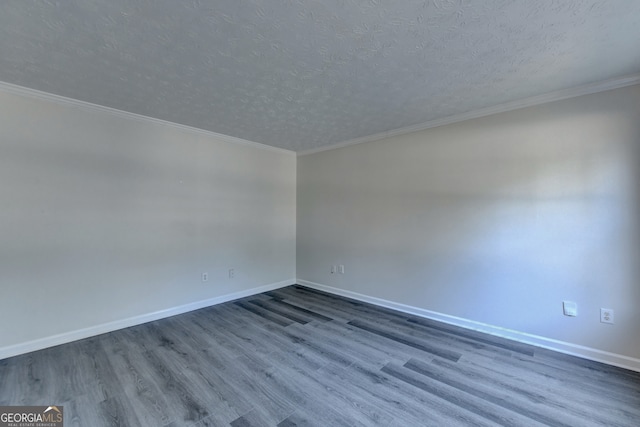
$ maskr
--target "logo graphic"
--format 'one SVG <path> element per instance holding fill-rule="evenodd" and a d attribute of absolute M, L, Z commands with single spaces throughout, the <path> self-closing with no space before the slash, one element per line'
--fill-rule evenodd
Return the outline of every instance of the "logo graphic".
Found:
<path fill-rule="evenodd" d="M 63 427 L 63 406 L 0 406 L 0 427 Z"/>

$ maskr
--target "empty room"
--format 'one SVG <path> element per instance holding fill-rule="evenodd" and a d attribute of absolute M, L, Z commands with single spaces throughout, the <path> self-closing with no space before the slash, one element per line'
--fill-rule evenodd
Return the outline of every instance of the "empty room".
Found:
<path fill-rule="evenodd" d="M 85 0 L 43 1 L 8 0 L 0 3 L 0 427 L 205 426 L 560 426 L 640 426 L 640 24 L 639 0 L 506 1 L 434 0 L 215 1 Z"/>

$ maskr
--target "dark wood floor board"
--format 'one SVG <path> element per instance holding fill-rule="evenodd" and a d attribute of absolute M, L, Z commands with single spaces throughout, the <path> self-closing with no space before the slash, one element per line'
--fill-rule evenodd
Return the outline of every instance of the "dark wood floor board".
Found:
<path fill-rule="evenodd" d="M 421 358 L 425 360 L 431 360 L 434 356 L 423 351 L 371 333 L 347 324 L 340 324 L 328 322 L 323 324 L 311 325 L 315 328 L 328 334 L 337 334 L 342 336 L 348 340 L 363 346 L 363 352 L 370 348 L 374 349 L 375 351 L 385 353 L 390 361 L 395 360 L 403 363 L 407 361 L 411 358 Z"/>
<path fill-rule="evenodd" d="M 466 329 L 429 319 L 412 316 L 406 319 L 407 322 L 427 328 L 440 331 L 467 339 L 473 340 L 507 350 L 531 356 L 533 356 L 537 348 L 531 345 L 520 343 L 500 337 L 490 335 L 477 331 Z"/>
<path fill-rule="evenodd" d="M 221 400 L 227 401 L 229 405 L 233 407 L 238 414 L 245 414 L 254 408 L 254 403 L 251 399 L 247 398 L 245 391 L 234 383 L 225 378 L 224 373 L 234 374 L 232 370 L 228 369 L 229 365 L 233 364 L 235 360 L 226 358 L 226 356 L 218 354 L 215 349 L 206 349 L 201 351 L 197 355 L 197 359 L 190 367 L 196 376 L 200 377 L 206 382 L 207 388 L 207 394 L 211 394 L 215 395 Z"/>
<path fill-rule="evenodd" d="M 627 389 L 628 392 L 635 392 L 640 393 L 632 384 L 640 382 L 640 373 L 635 372 L 602 363 L 544 349 L 540 349 L 537 353 L 537 359 L 549 364 L 565 369 L 569 369 L 577 373 L 594 378 L 599 378 L 601 382 L 607 383 L 607 387 L 615 387 L 622 390 Z"/>
<path fill-rule="evenodd" d="M 422 327 L 403 321 L 398 322 L 393 321 L 385 325 L 386 327 L 397 331 L 415 339 L 429 342 L 436 346 L 445 347 L 458 353 L 467 355 L 471 354 L 474 357 L 483 357 L 492 359 L 499 355 L 510 357 L 513 352 L 501 346 L 499 347 L 460 336 Z"/>
<path fill-rule="evenodd" d="M 348 323 L 349 325 L 354 326 L 369 332 L 409 346 L 418 349 L 435 356 L 441 357 L 448 360 L 455 361 L 459 360 L 462 354 L 451 350 L 443 346 L 439 346 L 433 345 L 428 341 L 395 331 L 378 324 L 376 325 L 366 322 L 358 320 L 353 320 Z"/>
<path fill-rule="evenodd" d="M 322 369 L 325 371 L 352 385 L 354 392 L 363 394 L 395 415 L 397 419 L 406 421 L 404 425 L 463 426 L 491 426 L 496 425 L 489 421 L 469 411 L 459 411 L 456 406 L 430 393 L 424 391 L 380 370 L 375 366 L 370 366 L 355 364 L 349 368 L 343 368 L 331 365 Z"/>
<path fill-rule="evenodd" d="M 330 317 L 346 319 L 352 318 L 360 309 L 360 305 L 351 300 L 340 298 L 330 298 L 324 295 L 303 287 L 288 288 L 280 295 L 286 295 L 285 301 L 290 301 L 297 304 L 313 304 L 322 313 L 326 312 L 331 313 Z"/>
<path fill-rule="evenodd" d="M 193 403 L 201 403 L 202 408 L 206 409 L 208 415 L 204 413 L 196 419 L 187 418 L 185 422 L 196 422 L 206 418 L 220 425 L 225 425 L 232 421 L 253 408 L 252 404 L 244 398 L 219 376 L 199 367 L 204 364 L 199 362 L 198 358 L 193 356 L 189 357 L 189 363 L 185 365 L 186 358 L 168 349 L 160 349 L 156 353 L 171 371 L 180 372 L 181 381 L 188 393 L 199 397 L 199 402 Z"/>
<path fill-rule="evenodd" d="M 86 395 L 82 395 L 72 400 L 60 403 L 64 410 L 64 427 L 108 426 L 110 425 L 104 417 L 102 403 L 104 399 L 95 400 L 95 396 Z M 133 426 L 139 420 L 134 416 L 132 420 Z"/>
<path fill-rule="evenodd" d="M 268 302 L 271 304 L 288 309 L 293 312 L 297 312 L 321 322 L 325 322 L 333 320 L 333 319 L 329 317 L 293 304 L 292 304 L 281 299 L 274 299 Z"/>
<path fill-rule="evenodd" d="M 342 349 L 336 348 L 308 334 L 307 331 L 297 331 L 295 327 L 290 327 L 283 331 L 282 332 L 282 336 L 286 338 L 292 343 L 310 352 L 316 356 L 324 359 L 328 363 L 332 362 L 344 366 L 349 366 L 353 361 L 350 357 L 343 353 Z"/>
<path fill-rule="evenodd" d="M 108 334 L 101 337 L 100 345 L 104 355 L 109 361 L 115 372 L 114 379 L 119 383 L 119 388 L 130 394 L 136 394 L 150 388 L 158 388 L 155 372 L 144 356 L 145 351 L 151 351 L 138 346 L 124 331 L 117 331 L 116 333 Z"/>
<path fill-rule="evenodd" d="M 130 402 L 122 396 L 114 396 L 99 403 L 99 413 L 97 417 L 89 422 L 91 426 L 100 427 L 141 427 L 142 425 L 136 415 Z"/>
<path fill-rule="evenodd" d="M 335 304 L 340 305 L 345 305 L 355 309 L 366 303 L 349 298 L 340 296 L 305 286 L 296 284 L 283 289 L 284 292 L 297 293 L 302 293 L 304 298 L 311 297 L 325 299 L 322 301 L 331 301 Z M 383 313 L 382 308 L 379 312 Z"/>
<path fill-rule="evenodd" d="M 291 291 L 292 295 L 296 295 L 304 300 L 311 299 L 318 302 L 323 305 L 328 305 L 335 308 L 363 319 L 370 318 L 374 321 L 381 321 L 388 322 L 393 320 L 400 321 L 407 321 L 408 318 L 413 318 L 414 316 L 409 314 L 378 306 L 365 302 L 345 297 L 334 295 L 314 289 L 298 285 L 292 289 L 288 288 L 284 291 Z"/>
<path fill-rule="evenodd" d="M 585 425 L 586 420 L 581 418 L 570 406 L 533 393 L 525 393 L 522 389 L 510 388 L 498 381 L 482 381 L 462 375 L 455 369 L 444 369 L 435 362 L 429 364 L 413 359 L 403 366 L 431 379 L 432 379 L 506 409 L 517 413 L 546 425 L 558 427 L 569 427 L 577 425 Z"/>
<path fill-rule="evenodd" d="M 367 398 L 358 393 L 353 393 L 353 385 L 335 381 L 322 369 L 318 372 L 311 372 L 297 367 L 294 360 L 271 359 L 275 368 L 286 378 L 297 378 L 296 384 L 299 388 L 308 392 L 315 398 L 321 397 L 324 402 L 322 406 L 327 405 L 333 408 L 340 414 L 348 413 L 353 414 L 358 413 L 362 416 L 356 417 L 352 415 L 348 418 L 361 421 L 366 425 L 386 425 L 392 420 L 392 415 L 382 407 L 375 405 Z M 318 412 L 323 411 L 319 407 Z"/>
<path fill-rule="evenodd" d="M 558 352 L 543 348 L 539 348 L 536 352 L 539 357 L 550 360 L 554 360 L 560 363 L 564 363 L 573 367 L 580 367 L 585 370 L 594 373 L 599 373 L 610 379 L 619 378 L 625 385 L 629 381 L 640 381 L 640 372 L 637 372 L 591 360 L 589 360 Z"/>
<path fill-rule="evenodd" d="M 245 416 L 250 412 L 254 412 L 250 419 L 258 418 L 264 421 L 263 425 L 273 426 L 281 421 L 293 413 L 295 409 L 295 405 L 291 402 L 272 392 L 272 390 L 250 372 L 246 370 L 243 364 L 234 360 L 230 361 L 226 369 L 222 371 L 217 372 L 224 380 L 226 384 L 230 385 L 233 389 L 242 393 L 243 397 L 253 405 L 253 408 L 238 418 Z M 247 356 L 240 356 L 239 361 L 246 360 Z"/>
<path fill-rule="evenodd" d="M 232 325 L 228 322 L 222 319 L 213 322 L 217 334 L 224 336 L 236 346 L 240 348 L 242 354 L 251 354 L 255 353 L 267 355 L 287 345 L 287 341 L 280 336 L 271 334 L 267 329 L 265 325 L 280 327 L 272 322 L 239 307 L 235 306 L 227 313 L 235 318 L 243 316 L 250 321 L 243 320 L 236 325 Z"/>
<path fill-rule="evenodd" d="M 408 334 L 414 336 L 418 333 L 435 345 L 445 345 L 449 348 L 461 351 L 466 350 L 468 346 L 472 346 L 476 355 L 482 355 L 483 349 L 487 349 L 486 353 L 487 357 L 494 358 L 496 352 L 503 351 L 505 355 L 509 355 L 511 350 L 527 354 L 532 354 L 531 346 L 521 345 L 497 337 L 483 340 L 475 340 L 471 338 L 473 334 L 453 333 L 453 328 L 428 328 L 421 324 L 412 324 L 407 322 L 411 320 L 422 320 L 415 316 L 386 309 L 382 310 L 378 307 L 360 301 L 350 300 L 348 304 L 343 306 L 346 311 L 351 307 L 356 318 L 378 325 L 382 325 L 395 330 L 409 331 Z M 314 295 L 318 298 L 323 298 L 325 294 L 316 290 L 300 287 L 296 287 L 297 292 Z M 333 301 L 333 307 L 340 305 L 339 301 L 346 298 L 333 296 L 325 299 Z M 479 334 L 485 336 L 487 334 Z"/>
<path fill-rule="evenodd" d="M 275 425 L 270 419 L 268 415 L 261 411 L 257 407 L 242 416 L 232 421 L 230 424 L 231 427 L 257 427 L 269 425 Z M 203 424 L 203 426 L 198 425 L 198 427 L 204 427 L 208 425 L 214 426 L 218 424 Z"/>
<path fill-rule="evenodd" d="M 348 420 L 350 425 L 377 425 L 380 420 L 384 425 L 384 413 L 361 398 L 322 382 L 324 375 L 314 375 L 291 364 L 291 362 L 275 359 L 269 359 L 268 364 L 246 357 L 240 363 L 257 378 L 268 384 L 272 391 L 295 403 L 298 408 L 295 412 L 300 412 L 300 407 L 305 408 L 304 412 L 314 414 L 315 419 L 319 419 Z"/>
<path fill-rule="evenodd" d="M 21 404 L 23 399 L 32 399 L 31 394 L 31 386 L 23 381 L 22 369 L 24 365 L 24 359 L 14 357 L 0 360 L 0 391 L 0 406 L 16 405 Z"/>
<path fill-rule="evenodd" d="M 244 354 L 246 347 L 243 346 L 236 343 L 235 337 L 232 338 L 227 334 L 220 333 L 221 329 L 207 319 L 206 315 L 204 312 L 202 318 L 198 319 L 194 319 L 191 323 L 191 334 L 200 335 L 206 337 L 207 344 L 206 348 L 215 349 L 216 353 L 223 354 L 229 358 L 232 358 Z"/>
<path fill-rule="evenodd" d="M 124 343 L 133 350 L 140 352 L 151 351 L 161 344 L 160 338 L 157 334 L 157 325 L 154 329 L 154 325 L 162 324 L 162 322 L 157 321 L 147 323 L 118 331 L 116 331 L 117 334 Z"/>
<path fill-rule="evenodd" d="M 254 299 L 250 299 L 249 303 L 256 305 L 261 308 L 275 313 L 281 316 L 289 319 L 301 324 L 306 324 L 312 321 L 312 319 L 303 316 L 290 310 L 285 307 L 280 307 L 267 301 Z"/>
<path fill-rule="evenodd" d="M 199 389 L 193 384 L 192 379 L 188 376 L 175 365 L 170 362 L 155 351 L 148 351 L 143 354 L 151 368 L 155 371 L 155 375 L 156 381 L 163 392 L 165 396 L 167 404 L 171 406 L 172 411 L 177 415 L 175 417 L 178 422 L 189 423 L 194 423 L 211 415 L 209 407 L 204 397 Z"/>
<path fill-rule="evenodd" d="M 389 322 L 392 326 L 405 331 L 411 331 L 411 333 L 421 335 L 445 342 L 450 345 L 473 351 L 485 351 L 490 354 L 496 354 L 511 355 L 514 351 L 520 353 L 533 356 L 533 350 L 523 349 L 519 346 L 506 344 L 489 339 L 477 339 L 469 335 L 462 333 L 453 333 L 445 328 L 434 328 L 430 326 L 426 326 L 414 321 L 414 318 L 402 320 L 392 320 Z"/>
<path fill-rule="evenodd" d="M 422 378 L 414 372 L 399 365 L 391 363 L 382 369 L 382 372 L 395 377 L 438 398 L 455 405 L 459 411 L 468 411 L 485 419 L 505 427 L 518 426 L 523 427 L 540 426 L 544 425 L 535 420 L 529 418 L 483 399 L 442 383 L 424 378 Z"/>
<path fill-rule="evenodd" d="M 121 395 L 124 391 L 123 382 L 118 379 L 118 371 L 114 368 L 112 359 L 104 352 L 102 344 L 103 336 L 98 336 L 76 342 L 77 347 L 71 351 L 75 354 L 70 358 L 73 362 L 73 367 L 74 375 L 79 377 L 75 382 L 79 384 L 85 384 L 85 389 L 80 385 L 74 388 L 81 393 L 75 395 L 90 393 L 86 388 L 87 386 L 94 389 L 90 392 L 103 399 L 107 399 Z"/>
<path fill-rule="evenodd" d="M 171 404 L 167 403 L 163 392 L 155 386 L 151 386 L 134 391 L 126 390 L 123 397 L 130 402 L 137 417 L 140 421 L 142 425 L 166 425 L 174 421 L 176 412 Z"/>
<path fill-rule="evenodd" d="M 294 366 L 300 369 L 311 372 L 318 371 L 329 363 L 326 358 L 309 349 L 299 345 L 295 345 L 291 350 L 275 352 L 269 357 L 273 360 L 286 360 Z"/>
<path fill-rule="evenodd" d="M 197 324 L 198 320 L 197 318 L 183 319 L 179 316 L 175 316 L 168 319 L 166 324 L 162 329 L 169 331 L 172 337 L 182 342 L 189 347 L 196 348 L 206 348 L 211 346 L 220 345 L 220 343 L 215 335 L 213 335 L 209 329 L 207 333 L 194 333 L 194 329 L 200 329 L 204 328 L 201 324 Z"/>
<path fill-rule="evenodd" d="M 329 426 L 342 427 L 349 427 L 353 426 L 350 419 L 338 415 L 332 412 L 320 415 L 320 416 L 315 412 L 307 410 L 303 408 L 297 410 L 291 415 L 276 426 L 281 427 L 325 427 Z"/>
<path fill-rule="evenodd" d="M 299 298 L 293 299 L 286 299 L 282 300 L 282 302 L 298 306 L 314 312 L 320 313 L 325 316 L 331 318 L 333 322 L 340 323 L 347 323 L 354 316 L 350 316 L 342 311 L 336 309 L 328 306 L 324 306 L 320 303 L 310 300 L 303 300 Z"/>
<path fill-rule="evenodd" d="M 280 315 L 251 304 L 248 302 L 240 301 L 234 302 L 234 304 L 256 315 L 264 318 L 284 327 L 288 326 L 292 324 L 292 320 L 284 317 Z"/>
<path fill-rule="evenodd" d="M 364 344 L 367 337 L 360 331 L 344 335 L 328 329 L 319 327 L 314 327 L 312 333 L 307 333 L 307 336 L 313 337 L 319 340 L 319 342 L 334 348 L 339 348 L 342 354 L 349 358 L 354 363 L 361 362 L 376 365 L 380 368 L 391 361 L 406 362 L 409 358 L 402 354 L 394 353 L 382 350 L 380 347 Z M 312 328 L 312 326 L 294 328 L 303 333 Z M 353 335 L 363 335 L 360 339 L 356 339 Z"/>
<path fill-rule="evenodd" d="M 335 322 L 340 322 L 345 323 L 353 318 L 353 313 L 349 313 L 327 304 L 332 302 L 331 301 L 323 300 L 316 297 L 306 297 L 297 293 L 279 293 L 278 295 L 282 298 L 280 301 L 304 308 L 311 311 L 319 313 L 330 318 Z"/>
<path fill-rule="evenodd" d="M 529 358 L 516 355 L 510 358 L 496 357 L 496 363 L 515 367 L 525 369 L 528 376 L 534 376 L 556 379 L 573 388 L 581 388 L 595 396 L 607 396 L 612 402 L 620 402 L 626 405 L 632 405 L 636 407 L 640 407 L 640 382 L 630 381 L 628 385 L 622 387 L 618 384 L 614 382 L 613 384 L 598 376 L 582 372 L 578 365 L 575 371 L 571 369 L 570 364 L 564 363 L 559 365 L 551 364 L 539 357 Z"/>
<path fill-rule="evenodd" d="M 0 361 L 0 404 L 16 405 L 63 404 L 68 426 L 130 425 L 172 427 L 311 425 L 316 426 L 506 426 L 580 426 L 635 427 L 640 425 L 640 374 L 483 334 L 304 287 L 288 287 L 60 346 Z"/>
<path fill-rule="evenodd" d="M 301 408 L 313 414 L 316 418 L 321 419 L 323 415 L 327 418 L 336 418 L 339 416 L 332 407 L 325 405 L 317 405 L 317 402 L 324 402 L 327 397 L 326 391 L 318 390 L 313 390 L 308 387 L 301 386 L 300 383 L 306 384 L 304 377 L 297 375 L 286 375 L 266 361 L 257 360 L 249 356 L 244 356 L 237 360 L 243 371 L 251 377 L 255 384 L 258 384 L 261 391 L 268 399 L 274 402 L 278 402 L 282 405 L 286 405 L 293 409 L 292 413 L 297 413 Z M 282 418 L 278 423 L 286 419 Z"/>
<path fill-rule="evenodd" d="M 584 425 L 595 422 L 596 425 L 605 425 L 622 427 L 632 425 L 634 421 L 640 419 L 640 407 L 633 413 L 598 400 L 588 393 L 584 393 L 580 388 L 559 387 L 555 381 L 536 381 L 523 370 L 509 370 L 502 366 L 500 370 L 479 366 L 465 360 L 455 364 L 444 360 L 435 360 L 431 363 L 450 371 L 446 375 L 471 384 L 478 384 L 488 387 L 493 391 L 501 391 L 517 397 L 539 407 L 540 412 L 544 412 L 551 408 L 564 414 L 571 414 L 574 418 L 583 419 L 579 422 Z M 566 395 L 571 395 L 573 399 L 567 399 Z"/>
<path fill-rule="evenodd" d="M 108 363 L 100 363 L 87 355 L 85 351 L 96 339 L 90 339 L 45 349 L 26 355 L 22 363 L 15 363 L 16 358 L 11 360 L 10 372 L 2 382 L 10 392 L 6 394 L 0 393 L 0 399 L 3 403 L 12 405 L 21 404 L 29 405 L 33 402 L 40 402 L 48 405 L 73 399 L 82 394 L 91 394 L 105 398 L 109 396 L 102 393 L 104 382 L 109 384 L 113 393 L 123 392 L 113 380 L 113 376 Z"/>

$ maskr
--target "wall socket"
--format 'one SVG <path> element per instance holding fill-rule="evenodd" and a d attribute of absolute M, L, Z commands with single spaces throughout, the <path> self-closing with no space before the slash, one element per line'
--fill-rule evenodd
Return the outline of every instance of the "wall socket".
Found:
<path fill-rule="evenodd" d="M 203 282 L 207 282 L 208 280 L 208 274 L 207 272 L 203 272 L 201 276 L 202 283 Z"/>
<path fill-rule="evenodd" d="M 228 273 L 229 277 L 229 279 L 233 279 L 235 276 L 235 270 L 233 269 L 229 269 Z"/>
<path fill-rule="evenodd" d="M 338 267 L 338 271 L 340 274 L 344 274 L 345 270 L 345 269 L 344 265 L 339 265 Z"/>
<path fill-rule="evenodd" d="M 335 274 L 337 270 L 337 266 L 335 265 L 331 265 L 330 272 L 331 274 Z"/>
<path fill-rule="evenodd" d="M 613 309 L 601 308 L 600 311 L 600 319 L 601 323 L 605 323 L 614 324 L 614 311 Z"/>

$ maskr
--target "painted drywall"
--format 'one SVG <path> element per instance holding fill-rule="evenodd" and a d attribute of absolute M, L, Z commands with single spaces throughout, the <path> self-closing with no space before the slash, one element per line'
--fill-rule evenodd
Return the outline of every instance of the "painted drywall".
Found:
<path fill-rule="evenodd" d="M 295 277 L 296 159 L 293 153 L 224 142 L 206 134 L 73 105 L 0 91 L 0 349 L 67 334 L 80 330 L 101 330 L 99 326 L 179 307 L 193 307 L 195 303 L 230 294 L 238 295 L 261 286 L 283 282 L 292 283 Z M 201 282 L 201 272 L 209 272 L 208 283 Z M 235 268 L 235 277 L 230 280 L 227 270 Z"/>
<path fill-rule="evenodd" d="M 636 359 L 640 358 L 640 232 L 640 119 L 640 86 L 636 85 L 449 125 L 378 141 L 298 157 L 297 278 L 348 294 L 361 295 L 489 325 L 575 345 Z M 561 313 L 563 299 L 578 303 L 578 317 L 566 317 Z M 599 323 L 600 307 L 615 309 L 615 325 Z M 330 274 L 330 265 L 345 265 L 345 274 Z"/>

